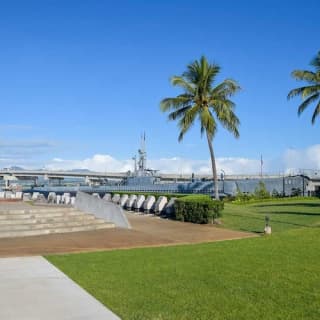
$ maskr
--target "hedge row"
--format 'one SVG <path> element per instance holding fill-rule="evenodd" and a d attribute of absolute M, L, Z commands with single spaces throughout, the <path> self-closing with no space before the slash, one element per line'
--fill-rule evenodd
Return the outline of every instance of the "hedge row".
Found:
<path fill-rule="evenodd" d="M 196 223 L 203 224 L 212 223 L 216 219 L 221 216 L 221 213 L 224 208 L 224 202 L 217 200 L 213 200 L 207 195 L 191 195 L 189 196 L 181 197 L 175 201 L 174 208 L 174 218 L 177 220 Z"/>

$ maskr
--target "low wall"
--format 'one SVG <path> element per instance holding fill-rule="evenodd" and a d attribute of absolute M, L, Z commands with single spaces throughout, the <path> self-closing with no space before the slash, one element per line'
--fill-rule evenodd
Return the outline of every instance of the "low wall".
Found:
<path fill-rule="evenodd" d="M 82 211 L 93 214 L 99 218 L 105 219 L 106 221 L 114 223 L 117 227 L 128 228 L 132 228 L 127 218 L 123 212 L 121 207 L 111 202 L 106 201 L 80 191 L 77 192 L 77 193 L 74 207 Z"/>

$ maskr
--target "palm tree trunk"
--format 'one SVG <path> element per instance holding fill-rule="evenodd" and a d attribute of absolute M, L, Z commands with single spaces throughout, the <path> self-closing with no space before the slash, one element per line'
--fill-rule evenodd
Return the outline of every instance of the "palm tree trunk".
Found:
<path fill-rule="evenodd" d="M 214 187 L 215 193 L 214 191 L 214 196 L 216 200 L 219 200 L 218 182 L 217 171 L 216 166 L 214 153 L 213 148 L 212 141 L 207 133 L 207 139 L 210 153 L 211 159 L 212 170 L 214 183 Z"/>

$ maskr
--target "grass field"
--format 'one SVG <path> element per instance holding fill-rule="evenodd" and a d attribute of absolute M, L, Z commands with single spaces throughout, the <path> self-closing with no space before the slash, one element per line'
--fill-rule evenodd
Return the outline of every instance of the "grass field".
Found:
<path fill-rule="evenodd" d="M 320 227 L 320 200 L 296 199 L 289 199 L 260 202 L 249 204 L 236 204 L 226 203 L 223 213 L 223 227 L 244 231 L 257 232 L 262 232 L 264 228 L 264 221 L 267 214 L 270 218 L 270 222 L 273 232 L 277 232 L 295 228 L 308 227 Z"/>
<path fill-rule="evenodd" d="M 289 201 L 273 202 L 245 205 L 226 205 L 223 221 L 228 226 L 237 229 L 260 231 L 263 224 L 265 213 L 270 213 L 272 228 L 276 231 L 272 236 L 185 246 L 137 249 L 53 256 L 46 257 L 54 264 L 110 308 L 123 319 L 279 319 L 320 319 L 320 230 L 319 226 L 320 214 L 320 201 Z"/>

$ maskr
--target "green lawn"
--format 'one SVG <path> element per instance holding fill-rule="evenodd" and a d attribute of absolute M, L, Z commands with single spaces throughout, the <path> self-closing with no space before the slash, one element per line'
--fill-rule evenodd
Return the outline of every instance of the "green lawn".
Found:
<path fill-rule="evenodd" d="M 267 319 L 320 320 L 320 229 L 319 225 L 320 201 L 304 201 L 293 202 L 283 201 L 245 205 L 227 205 L 223 219 L 225 225 L 236 229 L 253 230 L 261 230 L 265 213 L 271 213 L 271 223 L 274 230 L 283 232 L 275 232 L 271 236 L 203 244 L 183 246 L 124 250 L 90 253 L 49 256 L 49 260 L 116 313 L 123 319 L 230 319 L 234 320 Z"/>
<path fill-rule="evenodd" d="M 264 228 L 264 220 L 266 215 L 269 215 L 273 232 L 284 231 L 289 229 L 305 227 L 320 227 L 320 200 L 296 199 L 291 199 L 290 198 L 283 200 L 268 201 L 249 204 L 236 204 L 226 203 L 222 219 L 223 227 L 240 230 L 254 232 L 262 232 Z"/>

